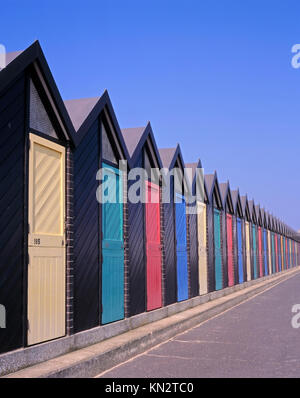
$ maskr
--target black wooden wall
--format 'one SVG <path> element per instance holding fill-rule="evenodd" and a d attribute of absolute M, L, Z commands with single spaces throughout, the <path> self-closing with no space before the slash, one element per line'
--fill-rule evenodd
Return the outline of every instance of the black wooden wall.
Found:
<path fill-rule="evenodd" d="M 96 191 L 99 183 L 96 179 L 96 174 L 99 168 L 99 128 L 97 120 L 92 126 L 77 148 L 74 154 L 74 265 L 75 269 L 74 292 L 74 331 L 77 332 L 89 329 L 99 325 L 100 315 L 100 279 L 99 268 L 100 260 L 99 207 L 96 197 Z"/>
<path fill-rule="evenodd" d="M 139 203 L 134 204 L 128 201 L 128 245 L 129 243 L 128 252 L 129 274 L 129 295 L 130 299 L 129 306 L 129 315 L 132 316 L 144 312 L 146 309 L 146 278 L 145 271 L 146 273 L 145 252 L 145 234 L 144 227 L 145 229 L 144 214 L 144 204 L 139 202 Z M 136 163 L 135 167 L 142 167 L 143 163 L 142 154 L 142 150 L 140 156 Z M 135 181 L 128 181 L 128 193 L 130 188 Z"/>
<path fill-rule="evenodd" d="M 176 258 L 175 235 L 175 212 L 173 200 L 172 195 L 170 203 L 163 203 L 164 213 L 164 223 L 163 227 L 164 233 L 164 242 L 165 264 L 165 305 L 169 305 L 177 301 L 177 271 Z M 172 194 L 174 189 L 173 178 L 171 178 L 170 183 L 170 188 Z"/>
<path fill-rule="evenodd" d="M 18 348 L 23 345 L 23 275 L 24 253 L 24 190 L 25 118 L 25 75 L 21 75 L 0 97 L 0 193 L 0 303 L 6 307 L 6 329 L 0 329 L 0 352 L 4 352 Z"/>

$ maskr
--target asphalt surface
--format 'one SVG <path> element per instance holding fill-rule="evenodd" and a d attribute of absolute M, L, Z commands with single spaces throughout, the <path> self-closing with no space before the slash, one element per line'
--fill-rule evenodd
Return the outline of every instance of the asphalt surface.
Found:
<path fill-rule="evenodd" d="M 160 378 L 241 377 L 300 377 L 300 328 L 293 328 L 291 322 L 294 315 L 291 308 L 295 304 L 300 304 L 300 273 L 292 277 L 239 305 L 213 318 L 130 360 L 98 376 L 100 377 L 111 378 Z"/>

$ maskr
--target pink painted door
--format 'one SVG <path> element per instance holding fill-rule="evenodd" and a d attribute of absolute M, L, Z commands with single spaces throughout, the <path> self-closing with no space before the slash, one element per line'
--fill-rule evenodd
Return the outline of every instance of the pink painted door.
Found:
<path fill-rule="evenodd" d="M 234 284 L 234 274 L 233 255 L 233 249 L 232 230 L 232 216 L 228 213 L 226 217 L 227 221 L 227 249 L 228 269 L 228 286 L 233 286 Z"/>
<path fill-rule="evenodd" d="M 146 184 L 146 196 L 147 200 L 145 205 L 146 209 L 146 238 L 147 274 L 147 310 L 151 310 L 159 308 L 162 306 L 162 250 L 160 234 L 160 203 L 159 199 L 160 193 L 160 189 L 158 185 L 147 181 Z"/>

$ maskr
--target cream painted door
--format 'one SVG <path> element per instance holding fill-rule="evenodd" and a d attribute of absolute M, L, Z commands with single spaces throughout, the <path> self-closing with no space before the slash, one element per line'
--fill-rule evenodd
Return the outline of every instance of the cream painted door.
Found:
<path fill-rule="evenodd" d="M 197 202 L 197 207 L 198 229 L 198 247 L 199 269 L 199 280 L 200 290 L 199 288 L 200 295 L 208 293 L 207 272 L 207 246 L 206 223 L 206 205 L 201 202 Z"/>
<path fill-rule="evenodd" d="M 28 345 L 34 344 L 60 337 L 65 335 L 65 239 L 64 223 L 65 219 L 65 148 L 57 144 L 30 133 L 29 167 L 28 208 L 28 220 L 29 224 L 28 249 L 29 258 L 28 265 Z"/>
<path fill-rule="evenodd" d="M 247 275 L 247 281 L 250 281 L 251 279 L 251 267 L 250 248 L 250 226 L 248 221 L 245 222 L 246 236 L 246 257 Z"/>

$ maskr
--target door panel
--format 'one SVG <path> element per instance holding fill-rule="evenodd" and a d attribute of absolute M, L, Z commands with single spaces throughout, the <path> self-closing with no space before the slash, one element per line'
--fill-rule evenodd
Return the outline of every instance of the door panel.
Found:
<path fill-rule="evenodd" d="M 208 276 L 207 269 L 207 236 L 206 213 L 206 204 L 199 202 L 197 203 L 198 209 L 197 208 L 198 230 L 198 245 L 199 267 L 199 276 L 200 294 L 206 294 L 208 291 L 208 285 L 207 280 Z"/>
<path fill-rule="evenodd" d="M 244 281 L 243 261 L 242 242 L 242 230 L 241 221 L 238 217 L 237 220 L 237 240 L 238 256 L 238 260 L 239 278 L 239 283 L 243 283 Z"/>
<path fill-rule="evenodd" d="M 65 335 L 65 279 L 66 275 L 65 264 L 65 233 L 64 229 L 65 211 L 65 148 L 48 140 L 39 137 L 33 134 L 29 134 L 30 146 L 29 156 L 28 219 L 29 226 L 28 245 L 29 260 L 28 265 L 28 319 L 29 325 L 27 338 L 30 345 L 53 339 Z"/>
<path fill-rule="evenodd" d="M 124 318 L 124 252 L 123 229 L 123 209 L 122 198 L 123 192 L 122 175 L 119 169 L 103 164 L 105 187 L 102 191 L 102 317 L 101 322 L 104 324 L 116 321 Z"/>
<path fill-rule="evenodd" d="M 176 220 L 176 241 L 177 263 L 177 297 L 178 301 L 180 301 L 188 299 L 188 279 L 187 256 L 187 247 L 186 224 L 186 206 L 184 197 L 176 192 L 175 214 Z"/>
<path fill-rule="evenodd" d="M 251 264 L 250 247 L 250 227 L 249 222 L 246 221 L 245 223 L 246 233 L 246 252 L 247 270 L 247 281 L 250 281 L 251 279 Z"/>
<path fill-rule="evenodd" d="M 234 274 L 233 253 L 233 238 L 232 233 L 233 235 L 232 226 L 232 217 L 230 214 L 226 214 L 226 220 L 227 226 L 226 224 L 227 230 L 227 249 L 228 269 L 228 286 L 233 286 L 234 284 Z"/>
<path fill-rule="evenodd" d="M 222 267 L 221 246 L 221 236 L 220 215 L 220 211 L 216 209 L 214 209 L 214 242 L 215 252 L 214 251 L 215 258 L 215 290 L 219 290 L 223 288 L 223 276 Z"/>
<path fill-rule="evenodd" d="M 262 277 L 263 275 L 263 268 L 262 247 L 262 232 L 261 227 L 258 227 L 258 242 L 259 248 L 258 246 L 259 260 L 259 277 Z"/>
<path fill-rule="evenodd" d="M 158 185 L 147 181 L 146 186 L 147 203 L 145 204 L 146 210 L 146 243 L 147 265 L 147 310 L 153 310 L 162 306 L 162 251 L 160 232 L 160 189 Z"/>
<path fill-rule="evenodd" d="M 279 233 L 277 236 L 278 244 L 278 270 L 281 271 L 281 241 Z"/>
<path fill-rule="evenodd" d="M 253 271 L 254 279 L 256 279 L 258 275 L 257 274 L 257 254 L 256 237 L 256 229 L 255 225 L 252 226 L 253 242 Z"/>

